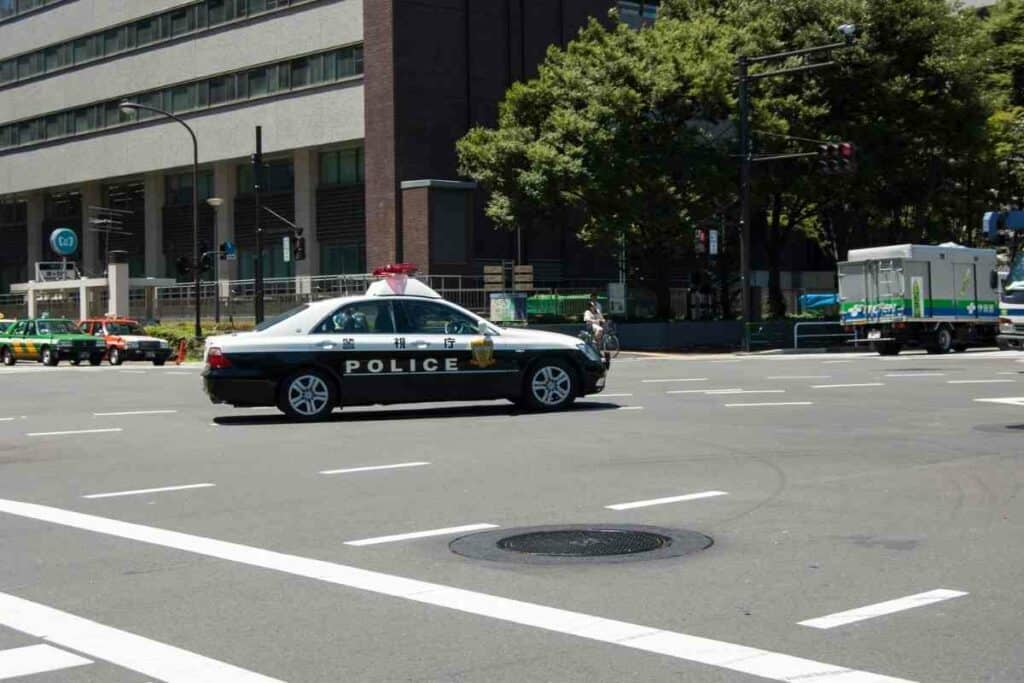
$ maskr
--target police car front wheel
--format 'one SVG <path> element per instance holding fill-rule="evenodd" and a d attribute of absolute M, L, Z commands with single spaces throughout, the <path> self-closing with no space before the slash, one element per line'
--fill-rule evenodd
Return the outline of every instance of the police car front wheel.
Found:
<path fill-rule="evenodd" d="M 336 403 L 335 393 L 332 380 L 319 370 L 305 370 L 294 374 L 284 381 L 281 386 L 278 406 L 280 410 L 290 417 L 307 420 L 325 418 L 331 413 Z"/>
<path fill-rule="evenodd" d="M 575 373 L 570 366 L 562 361 L 552 359 L 542 361 L 532 368 L 527 375 L 524 391 L 524 403 L 526 407 L 537 410 L 554 410 L 566 407 L 573 402 L 577 394 L 576 379 Z"/>

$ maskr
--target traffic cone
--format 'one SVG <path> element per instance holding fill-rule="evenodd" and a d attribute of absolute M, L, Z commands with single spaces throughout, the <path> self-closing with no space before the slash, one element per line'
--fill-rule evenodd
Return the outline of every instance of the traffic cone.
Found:
<path fill-rule="evenodd" d="M 180 340 L 178 350 L 176 361 L 176 365 L 181 365 L 185 360 L 187 356 L 187 343 L 184 338 Z"/>

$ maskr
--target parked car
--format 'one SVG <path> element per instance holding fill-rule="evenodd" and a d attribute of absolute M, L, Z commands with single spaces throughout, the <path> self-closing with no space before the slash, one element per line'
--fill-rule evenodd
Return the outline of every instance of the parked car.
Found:
<path fill-rule="evenodd" d="M 163 366 L 173 352 L 165 340 L 146 335 L 145 331 L 137 321 L 125 318 L 95 318 L 81 321 L 79 324 L 83 332 L 94 337 L 102 337 L 105 341 L 108 359 L 111 365 L 121 365 L 125 360 L 134 361 L 150 361 L 157 366 Z"/>
<path fill-rule="evenodd" d="M 64 319 L 37 318 L 18 320 L 0 339 L 0 358 L 5 365 L 13 365 L 20 360 L 40 362 L 48 366 L 57 366 L 61 360 L 68 360 L 75 366 L 86 360 L 92 365 L 100 365 L 107 349 L 104 342 L 84 334 L 73 321 Z"/>

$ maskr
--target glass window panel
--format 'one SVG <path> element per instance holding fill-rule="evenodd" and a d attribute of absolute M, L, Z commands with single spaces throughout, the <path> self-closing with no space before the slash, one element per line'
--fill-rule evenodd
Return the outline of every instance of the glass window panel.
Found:
<path fill-rule="evenodd" d="M 36 52 L 18 57 L 18 72 L 19 78 L 27 78 L 38 74 L 43 71 L 42 57 L 41 53 Z"/>
<path fill-rule="evenodd" d="M 212 26 L 222 23 L 231 19 L 233 12 L 229 12 L 229 5 L 233 9 L 234 0 L 207 0 L 206 6 L 207 8 L 207 20 L 209 25 Z"/>
<path fill-rule="evenodd" d="M 190 31 L 192 27 L 192 21 L 191 8 L 186 8 L 169 13 L 170 34 L 171 38 L 181 35 Z"/>
<path fill-rule="evenodd" d="M 269 89 L 268 72 L 266 68 L 254 69 L 248 72 L 248 97 L 254 97 L 267 94 Z"/>
<path fill-rule="evenodd" d="M 52 71 L 66 66 L 68 62 L 69 45 L 64 44 L 47 48 L 44 53 L 45 71 Z"/>
<path fill-rule="evenodd" d="M 155 41 L 158 37 L 158 23 L 156 18 L 150 18 L 135 22 L 136 36 L 136 44 L 141 46 Z"/>
<path fill-rule="evenodd" d="M 353 52 L 350 48 L 341 49 L 337 54 L 337 78 L 344 78 L 355 74 L 355 64 Z"/>
<path fill-rule="evenodd" d="M 210 79 L 209 84 L 209 102 L 211 106 L 231 101 L 236 99 L 235 90 L 235 84 L 236 78 L 232 75 L 217 77 Z"/>
<path fill-rule="evenodd" d="M 179 86 L 171 89 L 171 113 L 187 111 L 195 108 L 195 91 L 196 89 L 194 84 Z"/>
<path fill-rule="evenodd" d="M 323 82 L 324 78 L 323 59 L 321 55 L 315 55 L 308 58 L 310 75 L 309 76 L 309 82 L 314 84 Z"/>
<path fill-rule="evenodd" d="M 75 63 L 79 63 L 90 60 L 96 57 L 96 43 L 95 36 L 88 36 L 74 41 L 73 46 L 73 58 Z"/>
<path fill-rule="evenodd" d="M 115 29 L 105 32 L 103 36 L 103 55 L 109 55 L 114 54 L 124 50 L 124 44 L 125 30 L 123 26 Z"/>
<path fill-rule="evenodd" d="M 338 56 L 337 52 L 332 52 L 323 56 L 323 60 L 324 76 L 325 80 L 333 80 L 337 78 L 337 66 Z"/>
<path fill-rule="evenodd" d="M 364 70 L 363 51 L 363 47 L 360 45 L 352 48 L 354 65 L 356 74 L 362 74 Z"/>
<path fill-rule="evenodd" d="M 308 58 L 292 59 L 291 66 L 291 83 L 292 87 L 301 87 L 310 84 L 310 66 Z"/>
<path fill-rule="evenodd" d="M 320 163 L 319 182 L 323 185 L 333 185 L 338 184 L 338 152 L 322 152 L 320 155 Z"/>
<path fill-rule="evenodd" d="M 339 184 L 344 185 L 354 185 L 359 183 L 359 173 L 358 169 L 359 153 L 359 149 L 348 149 L 339 151 Z"/>
<path fill-rule="evenodd" d="M 57 114 L 46 117 L 46 138 L 49 139 L 60 137 L 65 134 L 65 116 L 62 114 Z"/>
<path fill-rule="evenodd" d="M 17 65 L 16 60 L 8 60 L 6 61 L 0 62 L 0 83 L 10 82 L 16 79 Z"/>
<path fill-rule="evenodd" d="M 91 108 L 83 108 L 75 110 L 73 113 L 74 119 L 74 129 L 76 133 L 83 133 L 92 130 L 94 126 L 93 122 L 94 118 L 92 114 Z"/>

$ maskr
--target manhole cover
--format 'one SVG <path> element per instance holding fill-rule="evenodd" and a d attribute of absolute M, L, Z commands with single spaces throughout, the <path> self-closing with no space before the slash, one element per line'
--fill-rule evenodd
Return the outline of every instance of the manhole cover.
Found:
<path fill-rule="evenodd" d="M 473 534 L 456 539 L 450 543 L 450 549 L 457 554 L 478 559 L 534 564 L 549 564 L 617 562 L 675 557 L 705 549 L 714 543 L 710 537 L 692 531 L 635 525 L 575 525 L 571 526 L 550 526 L 497 530 Z"/>

